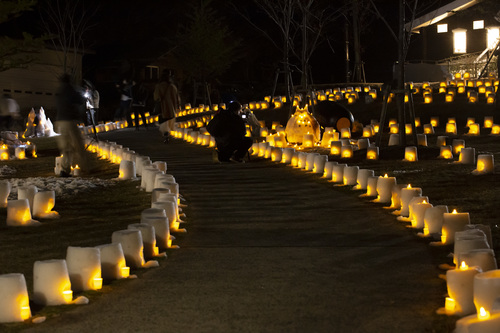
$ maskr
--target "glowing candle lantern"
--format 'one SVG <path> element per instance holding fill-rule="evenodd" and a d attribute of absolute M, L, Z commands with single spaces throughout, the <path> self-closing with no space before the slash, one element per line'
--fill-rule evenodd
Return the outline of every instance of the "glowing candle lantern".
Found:
<path fill-rule="evenodd" d="M 406 188 L 402 188 L 401 191 L 400 197 L 401 203 L 401 210 L 399 211 L 399 215 L 404 218 L 409 218 L 410 214 L 409 212 L 410 208 L 410 201 L 415 197 L 420 197 L 422 194 L 422 189 L 417 187 L 413 187 L 409 183 Z"/>
<path fill-rule="evenodd" d="M 433 99 L 432 94 L 430 93 L 424 93 L 424 102 L 425 104 L 429 104 L 432 103 Z"/>
<path fill-rule="evenodd" d="M 366 138 L 369 138 L 373 136 L 373 127 L 371 126 L 365 126 L 363 129 L 362 136 Z"/>
<path fill-rule="evenodd" d="M 287 146 L 286 136 L 283 133 L 282 135 L 278 135 L 274 137 L 275 145 L 276 147 L 283 148 Z"/>
<path fill-rule="evenodd" d="M 39 222 L 31 218 L 31 213 L 29 204 L 28 199 L 20 199 L 18 200 L 8 200 L 7 207 L 7 217 L 6 222 L 8 226 L 24 226 L 39 225 Z"/>
<path fill-rule="evenodd" d="M 78 247 L 68 246 L 66 256 L 66 261 L 72 289 L 74 291 L 98 290 L 99 284 L 95 279 L 101 279 L 101 266 L 100 253 L 99 249 L 92 247 Z"/>
<path fill-rule="evenodd" d="M 157 188 L 162 188 L 161 183 L 177 184 L 174 176 L 170 174 L 157 173 L 154 180 L 154 186 L 153 191 Z M 169 188 L 171 187 L 166 187 Z"/>
<path fill-rule="evenodd" d="M 166 217 L 168 218 L 170 225 L 170 231 L 173 232 L 183 233 L 187 231 L 184 229 L 180 229 L 179 226 L 180 222 L 178 221 L 177 216 L 178 212 L 176 208 L 176 203 L 171 201 L 158 201 L 151 204 L 152 208 L 162 209 L 165 210 Z"/>
<path fill-rule="evenodd" d="M 447 146 L 447 141 L 448 137 L 446 136 L 438 136 L 436 141 L 436 145 L 439 147 L 440 146 Z"/>
<path fill-rule="evenodd" d="M 124 254 L 121 243 L 113 243 L 97 246 L 100 252 L 101 260 L 101 276 L 104 281 L 108 281 L 120 279 L 129 277 L 130 269 L 127 265 L 126 267 L 126 262 Z"/>
<path fill-rule="evenodd" d="M 15 150 L 15 157 L 18 159 L 25 159 L 26 157 L 25 152 L 25 148 L 23 147 L 16 147 Z"/>
<path fill-rule="evenodd" d="M 260 157 L 264 157 L 267 149 L 270 145 L 269 142 L 261 142 L 263 143 L 259 143 L 259 152 L 258 156 Z"/>
<path fill-rule="evenodd" d="M 325 148 L 330 148 L 331 146 L 331 141 L 333 141 L 333 133 L 331 133 L 325 132 L 322 137 L 321 146 Z"/>
<path fill-rule="evenodd" d="M 348 165 L 346 164 L 335 164 L 337 165 L 333 165 L 332 172 L 332 182 L 335 183 L 343 183 L 343 176 L 344 168 Z"/>
<path fill-rule="evenodd" d="M 301 169 L 305 168 L 306 165 L 307 153 L 303 152 L 299 152 L 298 155 L 297 167 Z"/>
<path fill-rule="evenodd" d="M 377 182 L 377 188 L 376 186 L 377 193 L 377 197 L 374 201 L 374 202 L 379 203 L 385 203 L 390 204 L 392 196 L 392 188 L 397 184 L 396 182 L 396 178 L 394 177 L 390 177 L 386 174 L 385 173 L 384 177 L 380 176 Z"/>
<path fill-rule="evenodd" d="M 397 134 L 399 131 L 399 125 L 397 124 L 391 124 L 389 127 L 389 132 L 392 134 Z"/>
<path fill-rule="evenodd" d="M 369 145 L 370 147 L 370 143 L 369 139 L 365 138 L 359 138 L 357 141 L 358 150 L 363 150 L 368 148 Z"/>
<path fill-rule="evenodd" d="M 284 149 L 280 148 L 273 147 L 271 151 L 271 161 L 276 162 L 281 162 L 282 158 L 283 150 Z"/>
<path fill-rule="evenodd" d="M 313 134 L 307 133 L 308 134 L 304 134 L 302 141 L 302 146 L 306 148 L 312 148 L 314 145 L 314 138 Z"/>
<path fill-rule="evenodd" d="M 319 153 L 309 153 L 306 155 L 305 170 L 306 171 L 313 171 L 314 165 L 314 161 L 316 157 L 320 155 Z"/>
<path fill-rule="evenodd" d="M 456 155 L 458 155 L 460 152 L 465 146 L 465 140 L 459 139 L 453 139 L 452 141 L 453 153 Z"/>
<path fill-rule="evenodd" d="M 397 184 L 392 188 L 391 197 L 391 203 L 389 207 L 385 207 L 388 209 L 393 209 L 400 210 L 401 208 L 401 191 L 402 189 L 407 187 L 407 185 L 405 184 Z M 398 215 L 400 211 L 396 211 L 392 214 Z"/>
<path fill-rule="evenodd" d="M 324 178 L 328 179 L 332 179 L 332 174 L 334 165 L 336 165 L 339 163 L 335 161 L 327 161 L 325 164 L 324 168 L 323 177 Z"/>
<path fill-rule="evenodd" d="M 445 102 L 450 103 L 454 101 L 454 94 L 449 94 L 449 93 L 445 95 Z"/>
<path fill-rule="evenodd" d="M 328 155 L 321 155 L 319 154 L 314 157 L 313 166 L 312 172 L 315 173 L 320 174 L 324 174 L 324 171 L 325 165 L 328 160 Z"/>
<path fill-rule="evenodd" d="M 456 324 L 456 328 L 454 332 L 459 333 L 497 333 L 500 326 L 500 311 L 490 312 L 483 309 L 480 309 L 477 314 L 472 314 L 457 320 Z"/>
<path fill-rule="evenodd" d="M 474 293 L 474 303 L 478 314 L 482 313 L 480 312 L 481 307 L 485 312 L 491 312 L 494 310 L 499 310 L 494 308 L 495 300 L 500 297 L 500 270 L 496 269 L 495 270 L 487 271 L 475 275 L 473 283 Z"/>
<path fill-rule="evenodd" d="M 475 120 L 476 119 L 472 117 L 468 117 L 466 121 L 466 127 L 470 127 L 470 125 L 476 123 Z"/>
<path fill-rule="evenodd" d="M 289 164 L 292 162 L 292 159 L 296 149 L 289 147 L 283 149 L 282 159 L 282 163 Z"/>
<path fill-rule="evenodd" d="M 353 186 L 357 184 L 357 175 L 359 170 L 359 166 L 346 166 L 343 171 L 343 184 L 349 186 Z"/>
<path fill-rule="evenodd" d="M 351 138 L 351 132 L 350 128 L 341 128 L 340 137 L 340 138 L 344 138 L 348 139 Z"/>
<path fill-rule="evenodd" d="M 379 152 L 379 147 L 375 146 L 371 146 L 367 147 L 366 159 L 371 160 L 378 160 Z"/>
<path fill-rule="evenodd" d="M 331 143 L 330 154 L 334 156 L 340 156 L 342 147 L 342 142 L 338 141 L 332 141 Z"/>
<path fill-rule="evenodd" d="M 469 94 L 468 98 L 468 102 L 472 104 L 476 103 L 478 100 L 478 93 L 474 91 L 470 91 Z"/>
<path fill-rule="evenodd" d="M 456 123 L 447 122 L 449 123 L 446 124 L 445 131 L 447 134 L 451 134 L 456 135 L 457 133 L 457 128 Z"/>
<path fill-rule="evenodd" d="M 466 315 L 475 311 L 473 299 L 473 286 L 474 278 L 481 270 L 477 267 L 468 267 L 465 263 L 456 269 L 447 270 L 446 274 L 447 288 L 449 297 L 455 300 L 455 308 L 453 313 L 457 315 Z"/>
<path fill-rule="evenodd" d="M 140 268 L 145 264 L 143 252 L 143 246 L 142 235 L 140 230 L 132 230 L 128 229 L 126 230 L 122 230 L 116 231 L 112 233 L 112 243 L 120 243 L 122 247 L 125 258 L 126 264 L 128 267 L 135 268 Z"/>
<path fill-rule="evenodd" d="M 460 152 L 458 163 L 465 164 L 475 164 L 475 148 L 469 147 L 465 147 L 461 149 Z"/>
<path fill-rule="evenodd" d="M 453 255 L 453 262 L 456 264 L 463 261 L 458 261 L 458 259 L 461 255 L 477 249 L 490 249 L 485 233 L 481 230 L 477 229 L 466 229 L 463 231 L 456 231 L 455 236 Z"/>
<path fill-rule="evenodd" d="M 425 228 L 424 216 L 425 218 L 425 212 L 430 208 L 434 206 L 428 202 L 428 201 L 424 199 L 421 203 L 417 203 L 413 204 L 413 216 L 411 222 L 411 224 L 412 228 L 421 229 Z"/>
<path fill-rule="evenodd" d="M 478 123 L 473 123 L 469 125 L 469 133 L 468 131 L 467 135 L 479 135 L 480 133 L 480 127 Z"/>
<path fill-rule="evenodd" d="M 457 262 L 465 261 L 468 266 L 477 266 L 481 268 L 482 272 L 492 271 L 497 269 L 497 262 L 495 256 L 494 250 L 487 248 L 485 249 L 478 249 L 472 250 L 466 253 L 459 253 Z"/>
<path fill-rule="evenodd" d="M 405 154 L 404 161 L 413 162 L 419 161 L 418 160 L 418 156 L 417 147 L 415 146 L 408 146 L 410 147 L 405 147 Z"/>
<path fill-rule="evenodd" d="M 399 134 L 390 134 L 389 139 L 388 146 L 395 146 L 399 145 Z"/>
<path fill-rule="evenodd" d="M 136 156 L 135 160 L 136 168 L 136 174 L 140 176 L 142 176 L 142 171 L 145 167 L 153 165 L 149 157 L 147 156 Z"/>
<path fill-rule="evenodd" d="M 426 146 L 428 145 L 427 140 L 427 135 L 425 134 L 417 134 L 417 142 L 418 146 Z"/>
<path fill-rule="evenodd" d="M 10 194 L 12 187 L 11 183 L 7 180 L 0 180 L 0 207 L 7 207 L 9 194 Z"/>
<path fill-rule="evenodd" d="M 169 219 L 165 216 L 143 216 L 141 219 L 141 223 L 149 224 L 154 227 L 155 233 L 156 243 L 159 249 L 164 250 L 169 248 L 173 248 L 172 244 L 173 236 L 171 236 L 170 232 Z"/>
<path fill-rule="evenodd" d="M 149 224 L 143 223 L 135 223 L 131 224 L 126 227 L 131 230 L 139 230 L 141 233 L 143 244 L 143 254 L 145 259 L 150 259 L 158 255 L 158 250 L 156 246 L 156 241 L 155 230 L 153 226 Z"/>
<path fill-rule="evenodd" d="M 368 185 L 368 178 L 370 177 L 374 177 L 374 170 L 364 169 L 359 169 L 357 173 L 356 185 L 353 188 L 353 190 L 366 190 Z"/>
<path fill-rule="evenodd" d="M 146 192 L 150 193 L 155 187 L 155 181 L 157 174 L 163 174 L 163 172 L 151 166 L 143 169 L 142 171 L 141 184 L 141 188 L 145 190 Z"/>
<path fill-rule="evenodd" d="M 1 161 L 5 161 L 9 160 L 9 149 L 7 145 L 4 144 L 0 146 L 0 159 Z"/>
<path fill-rule="evenodd" d="M 448 212 L 448 207 L 445 205 L 438 205 L 436 206 L 430 207 L 425 211 L 424 218 L 424 236 L 436 236 L 440 237 L 443 223 L 444 219 L 443 214 Z"/>
<path fill-rule="evenodd" d="M 341 146 L 341 158 L 345 159 L 352 158 L 353 156 L 353 148 L 351 145 L 347 145 L 345 146 Z"/>
<path fill-rule="evenodd" d="M 439 117 L 432 117 L 431 116 L 430 123 L 434 128 L 439 126 Z"/>
<path fill-rule="evenodd" d="M 0 323 L 21 322 L 30 318 L 31 316 L 31 311 L 29 305 L 29 299 L 27 290 L 26 281 L 23 274 L 14 273 L 12 274 L 6 274 L 0 275 Z"/>
<path fill-rule="evenodd" d="M 410 135 L 408 134 L 412 134 L 412 125 L 410 124 L 405 124 L 405 134 Z"/>
<path fill-rule="evenodd" d="M 485 117 L 484 118 L 484 128 L 491 128 L 493 125 L 494 121 L 492 116 L 487 116 Z"/>
<path fill-rule="evenodd" d="M 486 102 L 488 104 L 494 104 L 496 99 L 496 95 L 495 93 L 491 93 L 487 95 Z"/>
<path fill-rule="evenodd" d="M 470 224 L 470 220 L 469 213 L 465 212 L 466 213 L 458 213 L 455 208 L 452 213 L 443 213 L 443 222 L 441 240 L 442 244 L 446 245 L 450 245 L 454 243 L 455 237 L 455 233 L 458 231 L 463 231 L 466 225 Z"/>
<path fill-rule="evenodd" d="M 59 217 L 59 213 L 51 210 L 55 207 L 55 190 L 47 190 L 45 191 L 37 192 L 34 197 L 33 206 L 33 216 L 36 218 L 44 218 L 51 219 Z"/>
<path fill-rule="evenodd" d="M 34 293 L 33 298 L 34 302 L 41 305 L 46 305 L 50 306 L 68 304 L 72 302 L 72 295 L 71 284 L 67 267 L 66 261 L 53 259 L 54 260 L 35 261 L 33 271 L 33 289 Z"/>
<path fill-rule="evenodd" d="M 28 199 L 30 209 L 32 211 L 34 200 L 35 195 L 38 191 L 38 188 L 34 185 L 24 185 L 26 186 L 22 186 L 18 187 L 18 199 Z"/>
<path fill-rule="evenodd" d="M 494 158 L 492 154 L 479 154 L 477 158 L 477 164 L 476 169 L 472 171 L 472 174 L 475 175 L 486 174 L 495 172 L 494 171 Z"/>
<path fill-rule="evenodd" d="M 430 124 L 424 124 L 423 127 L 424 134 L 434 134 L 434 127 Z"/>

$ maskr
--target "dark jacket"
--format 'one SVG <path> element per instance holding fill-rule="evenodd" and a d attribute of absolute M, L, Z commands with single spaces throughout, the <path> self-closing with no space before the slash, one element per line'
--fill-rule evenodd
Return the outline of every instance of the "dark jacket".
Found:
<path fill-rule="evenodd" d="M 75 88 L 72 84 L 68 82 L 62 81 L 60 86 L 57 92 L 56 100 L 57 116 L 57 120 L 71 120 L 80 121 L 82 118 L 83 112 L 85 105 L 85 99 L 82 93 Z"/>
<path fill-rule="evenodd" d="M 207 130 L 211 135 L 215 137 L 216 142 L 218 148 L 222 148 L 236 144 L 240 142 L 245 136 L 246 132 L 246 128 L 244 120 L 238 115 L 226 110 L 224 110 L 219 113 L 211 120 L 207 126 Z"/>

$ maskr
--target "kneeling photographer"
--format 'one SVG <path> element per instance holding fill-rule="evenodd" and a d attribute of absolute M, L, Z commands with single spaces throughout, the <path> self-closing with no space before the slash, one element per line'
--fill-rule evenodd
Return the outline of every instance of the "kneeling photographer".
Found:
<path fill-rule="evenodd" d="M 227 109 L 221 111 L 211 120 L 207 126 L 207 131 L 215 138 L 219 162 L 233 162 L 244 163 L 243 159 L 252 145 L 253 141 L 251 138 L 245 136 L 246 134 L 246 122 L 240 115 L 241 105 L 238 101 L 233 101 L 228 104 Z"/>

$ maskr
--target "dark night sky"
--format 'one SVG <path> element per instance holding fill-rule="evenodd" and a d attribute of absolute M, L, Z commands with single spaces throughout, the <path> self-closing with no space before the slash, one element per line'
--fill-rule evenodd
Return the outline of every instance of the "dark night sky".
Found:
<path fill-rule="evenodd" d="M 99 61 L 108 61 L 114 58 L 140 56 L 161 54 L 164 47 L 168 45 L 168 37 L 174 34 L 179 25 L 183 23 L 184 14 L 188 9 L 187 0 L 131 0 L 111 1 L 85 0 L 86 8 L 93 8 L 97 6 L 98 10 L 93 19 L 95 26 L 89 31 L 86 45 L 94 50 Z M 221 18 L 228 24 L 236 37 L 245 39 L 244 50 L 246 56 L 238 65 L 246 65 L 245 70 L 232 69 L 231 73 L 239 73 L 239 77 L 235 78 L 228 74 L 223 79 L 236 80 L 246 76 L 253 78 L 250 74 L 259 72 L 263 75 L 269 75 L 272 81 L 277 63 L 280 59 L 280 52 L 275 48 L 228 5 L 229 0 L 214 0 L 213 5 L 221 14 Z M 361 38 L 362 48 L 367 80 L 373 82 L 382 82 L 390 79 L 392 63 L 397 59 L 396 43 L 385 26 L 378 20 L 373 19 L 371 24 L 364 32 Z M 339 19 L 329 33 L 333 50 L 325 44 L 321 46 L 313 57 L 312 67 L 314 83 L 344 82 L 345 78 L 345 57 L 343 31 L 344 19 Z M 380 10 L 389 22 L 394 26 L 397 20 L 397 0 L 376 0 Z M 24 30 L 35 31 L 37 16 L 44 11 L 37 10 L 23 16 L 23 18 L 11 23 L 9 29 L 13 26 Z M 252 0 L 235 0 L 239 7 L 252 7 Z M 340 0 L 327 2 L 333 6 L 338 5 Z M 261 15 L 256 15 L 254 19 L 267 20 Z M 447 1 L 434 1 L 440 5 Z M 40 7 L 47 0 L 40 0 Z M 2 26 L 0 32 L 6 29 Z M 353 54 L 351 49 L 351 60 Z"/>

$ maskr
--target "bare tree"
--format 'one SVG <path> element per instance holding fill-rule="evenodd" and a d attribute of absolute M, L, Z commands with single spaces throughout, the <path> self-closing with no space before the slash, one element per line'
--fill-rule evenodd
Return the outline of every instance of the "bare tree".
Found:
<path fill-rule="evenodd" d="M 98 11 L 97 7 L 90 11 L 85 6 L 84 2 L 79 0 L 66 1 L 64 0 L 49 0 L 44 3 L 41 18 L 42 25 L 46 32 L 50 35 L 53 46 L 56 50 L 62 51 L 61 63 L 64 73 L 75 75 L 77 70 L 75 64 L 79 53 L 83 53 L 85 49 L 84 35 L 92 28 L 91 17 Z"/>
<path fill-rule="evenodd" d="M 44 47 L 44 37 L 36 38 L 25 32 L 22 33 L 22 38 L 14 38 L 7 36 L 0 36 L 0 71 L 4 71 L 13 68 L 23 68 L 33 61 L 37 58 L 36 54 Z M 20 0 L 18 1 L 0 1 L 0 24 L 3 23 L 8 22 L 18 17 L 23 13 L 27 11 L 31 11 L 36 4 L 36 0 Z"/>

